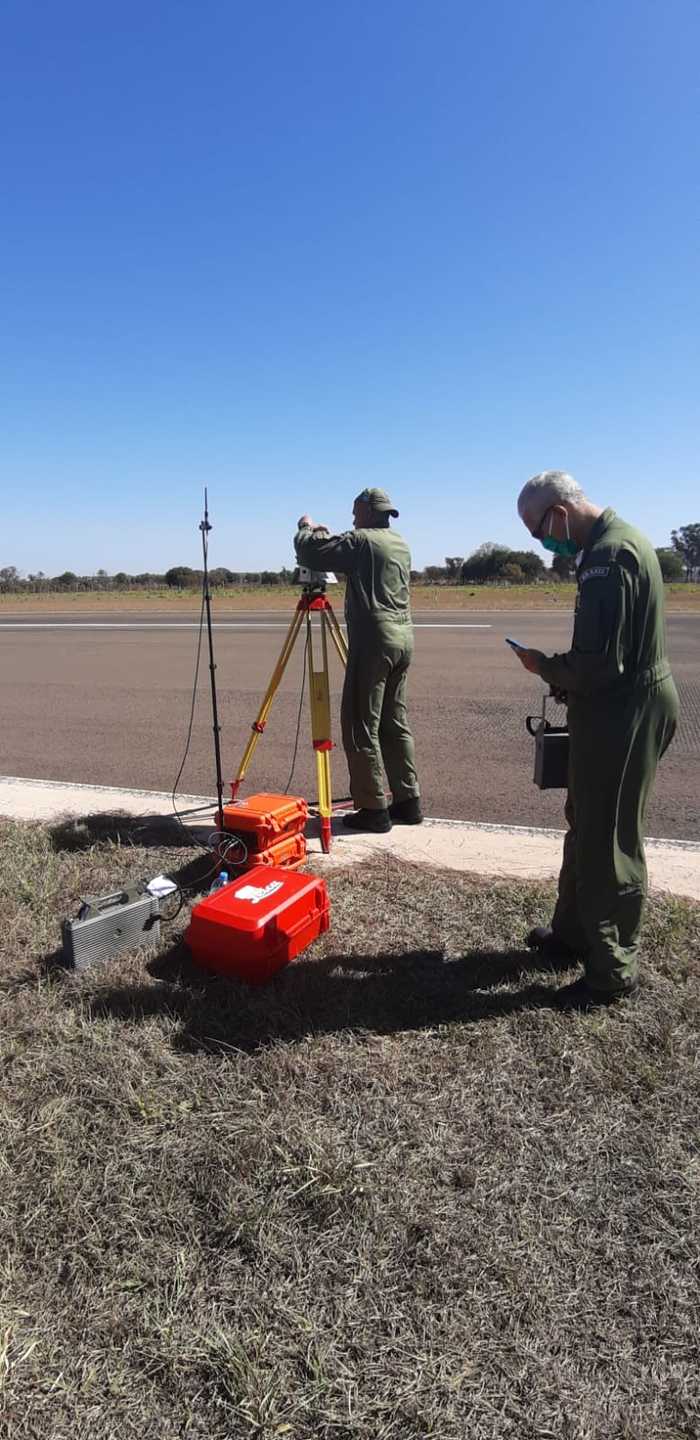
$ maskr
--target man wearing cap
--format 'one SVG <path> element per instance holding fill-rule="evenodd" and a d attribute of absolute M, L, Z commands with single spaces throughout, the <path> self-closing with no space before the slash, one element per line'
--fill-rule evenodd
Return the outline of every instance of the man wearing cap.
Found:
<path fill-rule="evenodd" d="M 351 795 L 357 810 L 343 819 L 350 829 L 382 833 L 391 830 L 392 822 L 418 824 L 422 819 L 413 740 L 406 713 L 407 672 L 414 652 L 409 590 L 411 559 L 407 544 L 389 525 L 390 517 L 399 517 L 384 489 L 364 489 L 353 503 L 354 530 L 334 536 L 307 515 L 301 517 L 294 543 L 299 564 L 314 570 L 339 572 L 347 577 L 345 607 L 349 652 L 341 705 L 341 733 L 349 767 Z M 384 769 L 392 792 L 392 804 L 386 807 Z"/>
<path fill-rule="evenodd" d="M 518 512 L 529 533 L 553 553 L 579 558 L 577 601 L 571 649 L 550 657 L 531 649 L 516 651 L 523 665 L 568 699 L 570 755 L 566 817 L 569 827 L 565 840 L 558 899 L 550 927 L 536 927 L 527 942 L 551 957 L 583 957 L 585 976 L 565 996 L 575 1004 L 600 1004 L 632 993 L 637 987 L 637 952 L 647 885 L 643 838 L 645 814 L 659 761 L 673 738 L 678 717 L 678 698 L 666 654 L 663 583 L 657 556 L 647 538 L 613 512 L 590 502 L 570 474 L 547 470 L 527 481 L 518 499 Z"/>

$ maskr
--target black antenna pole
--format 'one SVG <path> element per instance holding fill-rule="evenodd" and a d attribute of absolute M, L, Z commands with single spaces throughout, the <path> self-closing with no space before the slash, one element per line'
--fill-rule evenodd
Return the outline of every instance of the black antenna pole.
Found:
<path fill-rule="evenodd" d="M 212 529 L 208 515 L 208 500 L 206 486 L 204 492 L 204 516 L 199 528 L 202 534 L 203 558 L 203 583 L 207 622 L 212 705 L 217 797 L 218 801 L 217 814 L 217 825 L 223 829 L 223 785 L 220 746 L 220 729 L 218 714 L 215 672 L 216 668 L 214 657 L 208 565 L 208 534 Z"/>

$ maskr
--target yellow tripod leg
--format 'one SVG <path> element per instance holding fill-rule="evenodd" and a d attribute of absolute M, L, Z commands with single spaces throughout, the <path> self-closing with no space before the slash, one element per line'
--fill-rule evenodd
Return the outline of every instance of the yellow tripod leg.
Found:
<path fill-rule="evenodd" d="M 327 622 L 329 631 L 337 652 L 342 664 L 346 667 L 348 658 L 348 650 L 347 641 L 337 618 L 329 602 L 327 610 L 324 612 Z"/>
<path fill-rule="evenodd" d="M 332 806 L 331 787 L 330 750 L 315 747 L 320 819 L 321 841 L 322 851 L 327 854 L 330 850 L 332 837 L 331 816 Z"/>
<path fill-rule="evenodd" d="M 235 779 L 231 783 L 231 796 L 234 801 L 256 748 L 259 739 L 265 728 L 274 697 L 282 678 L 304 618 L 305 610 L 299 606 L 292 620 L 270 682 L 257 716 L 251 728 L 251 734 Z"/>
<path fill-rule="evenodd" d="M 313 745 L 316 757 L 318 796 L 321 830 L 321 843 L 323 852 L 328 854 L 331 844 L 331 812 L 332 808 L 330 754 L 333 744 L 330 737 L 331 721 L 327 637 L 327 611 L 320 611 L 321 655 L 321 666 L 317 669 L 314 662 L 314 657 L 311 618 L 307 616 L 308 671 Z"/>

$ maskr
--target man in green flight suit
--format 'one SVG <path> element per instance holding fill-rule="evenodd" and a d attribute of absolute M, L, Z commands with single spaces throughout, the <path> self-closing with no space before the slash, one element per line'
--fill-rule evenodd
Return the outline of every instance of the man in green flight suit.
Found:
<path fill-rule="evenodd" d="M 347 576 L 345 611 L 349 652 L 341 706 L 341 731 L 349 768 L 351 795 L 357 810 L 343 819 L 350 829 L 382 833 L 389 831 L 393 822 L 416 824 L 422 821 L 413 740 L 406 713 L 407 672 L 414 652 L 409 592 L 411 558 L 407 543 L 389 527 L 389 516 L 399 517 L 386 491 L 376 488 L 364 489 L 353 504 L 354 530 L 334 536 L 307 515 L 301 517 L 294 544 L 299 564 L 313 570 L 336 571 Z M 387 808 L 383 768 L 388 778 L 394 802 Z"/>
<path fill-rule="evenodd" d="M 606 1002 L 633 992 L 638 987 L 637 954 L 647 883 L 643 838 L 645 815 L 658 763 L 674 736 L 678 715 L 678 698 L 666 654 L 663 583 L 656 553 L 643 535 L 613 512 L 590 503 L 570 474 L 547 470 L 525 484 L 517 502 L 519 514 L 530 533 L 552 552 L 573 557 L 579 553 L 577 602 L 571 650 L 549 657 L 536 650 L 516 651 L 523 665 L 568 700 L 570 751 L 566 836 L 557 903 L 550 927 L 537 927 L 528 937 L 528 944 L 551 956 L 583 955 L 586 977 L 565 993 L 565 1000 L 586 1005 Z"/>

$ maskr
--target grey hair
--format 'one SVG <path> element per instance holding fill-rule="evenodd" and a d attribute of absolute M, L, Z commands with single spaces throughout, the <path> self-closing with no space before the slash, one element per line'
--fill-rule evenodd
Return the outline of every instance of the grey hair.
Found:
<path fill-rule="evenodd" d="M 549 470 L 540 473 L 531 478 L 522 489 L 518 498 L 517 507 L 521 520 L 526 514 L 536 516 L 540 522 L 551 506 L 565 502 L 580 502 L 586 499 L 583 490 L 569 473 L 556 470 Z"/>

